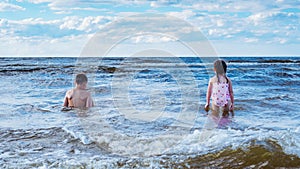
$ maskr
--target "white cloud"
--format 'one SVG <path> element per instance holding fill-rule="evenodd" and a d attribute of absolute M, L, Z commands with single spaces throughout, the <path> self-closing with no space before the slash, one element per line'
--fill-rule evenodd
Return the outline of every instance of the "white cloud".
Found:
<path fill-rule="evenodd" d="M 247 20 L 248 21 L 250 26 L 253 25 L 251 28 L 254 36 L 259 37 L 263 39 L 269 43 L 278 43 L 282 44 L 287 43 L 298 43 L 300 42 L 296 40 L 300 35 L 300 31 L 296 28 L 299 27 L 300 14 L 299 13 L 295 13 L 268 11 L 270 12 L 263 12 L 254 14 L 248 17 Z"/>
<path fill-rule="evenodd" d="M 82 18 L 77 16 L 72 16 L 70 17 L 65 17 L 62 21 L 59 27 L 59 28 L 63 30 L 64 29 L 77 30 L 87 32 L 95 32 L 99 30 L 102 27 L 111 22 L 115 19 L 114 17 L 106 16 L 96 16 L 94 17 L 90 16 Z"/>
<path fill-rule="evenodd" d="M 1 31 L 3 36 L 8 36 L 13 35 L 11 36 L 30 37 L 48 37 L 57 38 L 67 36 L 77 35 L 97 32 L 100 28 L 113 21 L 116 18 L 109 16 L 97 16 L 93 17 L 91 16 L 85 17 L 73 16 L 71 17 L 65 17 L 61 19 L 49 20 L 45 20 L 41 18 L 29 18 L 21 20 L 14 20 L 0 19 L 0 26 L 6 31 Z M 5 34 L 3 32 L 7 33 Z"/>
<path fill-rule="evenodd" d="M 289 21 L 293 21 L 298 20 L 298 22 L 300 17 L 299 14 L 298 14 L 287 12 L 269 11 L 268 12 L 264 12 L 256 13 L 248 17 L 249 20 L 253 22 L 253 23 L 257 25 L 266 21 L 273 21 L 277 22 L 279 21 L 283 23 L 289 23 Z M 289 20 L 286 20 L 287 19 Z"/>
<path fill-rule="evenodd" d="M 20 6 L 8 3 L 6 3 L 0 2 L 0 12 L 9 11 L 23 11 L 26 9 Z"/>
<path fill-rule="evenodd" d="M 184 8 L 193 12 L 194 15 L 187 15 L 183 12 L 175 12 L 176 16 L 181 16 L 181 18 L 186 18 L 186 20 L 201 29 L 206 36 L 211 40 L 225 40 L 230 39 L 229 41 L 234 39 L 243 42 L 248 42 L 246 43 L 257 41 L 261 44 L 268 43 L 280 44 L 293 43 L 300 43 L 296 40 L 300 35 L 298 27 L 299 27 L 300 14 L 298 13 L 280 11 L 285 8 L 270 5 L 265 2 L 256 3 L 256 6 L 261 6 L 257 9 L 252 9 L 251 4 L 254 2 L 231 2 L 231 3 L 240 5 L 235 6 L 228 4 L 230 1 L 223 1 L 218 4 L 214 4 L 207 2 L 196 2 L 192 4 L 195 6 Z M 285 7 L 290 7 L 290 4 L 286 4 Z M 274 37 L 280 38 L 274 41 Z M 197 6 L 200 8 L 192 8 Z M 215 11 L 208 11 L 213 9 Z"/>
<path fill-rule="evenodd" d="M 269 42 L 271 43 L 278 42 L 280 44 L 284 44 L 288 42 L 289 41 L 285 38 L 283 38 L 275 37 L 274 39 Z"/>
<path fill-rule="evenodd" d="M 75 16 L 70 16 L 72 17 L 66 17 L 64 18 L 62 24 L 58 27 L 61 29 L 77 29 L 78 27 L 78 25 L 80 25 L 79 17 Z"/>
<path fill-rule="evenodd" d="M 272 44 L 276 45 L 299 44 L 300 35 L 299 28 L 300 12 L 293 12 L 300 4 L 300 0 L 277 0 L 273 2 L 260 0 L 246 1 L 219 0 L 215 1 L 195 0 L 150 0 L 135 0 L 131 1 L 125 0 L 111 0 L 113 1 L 99 0 L 88 1 L 82 0 L 70 0 L 66 1 L 58 0 L 26 0 L 33 5 L 44 3 L 42 7 L 48 7 L 53 13 L 60 14 L 64 14 L 62 18 L 52 20 L 43 18 L 29 18 L 21 20 L 9 20 L 4 18 L 0 19 L 0 36 L 8 42 L 16 45 L 19 43 L 25 43 L 29 49 L 32 44 L 47 48 L 47 45 L 53 46 L 55 52 L 54 46 L 61 45 L 68 41 L 77 41 L 77 37 L 86 36 L 94 33 L 117 19 L 144 12 L 143 10 L 167 14 L 182 19 L 195 27 L 200 29 L 207 38 L 216 42 L 226 42 L 230 43 L 234 41 L 241 43 L 257 45 Z M 138 36 L 131 39 L 134 43 L 149 43 L 168 42 L 174 39 L 167 37 Z M 23 7 L 8 3 L 11 1 L 0 2 L 0 11 L 22 11 L 27 10 Z M 162 23 L 161 29 L 165 32 L 173 32 L 175 28 L 180 34 L 188 34 L 194 31 L 190 28 L 178 25 L 178 27 L 164 27 Z M 83 11 L 87 11 L 95 16 L 80 16 Z M 17 0 L 20 6 L 25 0 Z M 0 48 L 4 49 L 5 44 L 0 44 Z M 110 7 L 114 9 L 103 8 L 103 3 L 105 7 Z M 171 5 L 177 8 L 167 8 Z M 192 39 L 192 37 L 184 37 L 188 39 Z M 40 42 L 43 39 L 48 42 Z M 170 9 L 167 11 L 161 11 L 165 9 Z M 125 10 L 122 10 L 123 4 Z M 142 8 L 138 7 L 143 4 Z M 28 52 L 32 50 L 27 49 Z M 131 11 L 126 9 L 132 9 Z"/>
<path fill-rule="evenodd" d="M 259 41 L 259 39 L 255 38 L 246 38 L 243 40 L 247 43 L 255 43 Z"/>
<path fill-rule="evenodd" d="M 264 4 L 260 1 L 233 1 L 229 0 L 209 1 L 199 1 L 195 0 L 193 1 L 182 1 L 182 3 L 180 5 L 184 8 L 202 11 L 215 12 L 240 12 L 251 11 L 253 12 L 262 11 L 266 9 L 265 4 Z"/>
<path fill-rule="evenodd" d="M 93 11 L 97 11 L 106 10 L 102 8 L 92 7 L 96 5 L 107 4 L 117 4 L 117 1 L 112 1 L 96 0 L 92 1 L 78 0 L 70 0 L 66 1 L 58 0 L 51 0 L 48 5 L 51 10 L 60 11 L 65 11 L 82 10 Z"/>
<path fill-rule="evenodd" d="M 220 27 L 224 26 L 225 23 L 224 20 L 216 20 L 216 24 L 219 28 Z"/>
<path fill-rule="evenodd" d="M 6 37 L 0 39 L 0 46 L 1 56 L 40 56 L 38 57 L 45 56 L 79 56 L 83 47 L 88 40 L 89 35 L 80 35 L 76 36 L 67 36 L 62 38 L 58 38 L 52 39 L 54 38 L 28 37 Z"/>
<path fill-rule="evenodd" d="M 179 0 L 155 0 L 157 1 L 153 0 L 150 2 L 150 6 L 156 8 L 160 7 L 165 6 L 175 5 L 179 3 Z"/>
<path fill-rule="evenodd" d="M 45 3 L 53 1 L 51 0 L 28 0 L 28 2 L 36 4 Z"/>
<path fill-rule="evenodd" d="M 16 20 L 0 19 L 0 27 L 1 25 L 0 34 L 1 37 L 0 42 L 0 46 L 1 56 L 28 56 L 32 55 L 37 56 L 44 56 L 48 55 L 59 56 L 77 56 L 80 54 L 80 50 L 92 34 L 99 30 L 99 28 L 104 26 L 108 23 L 112 21 L 115 17 L 106 16 L 84 17 L 74 16 L 72 17 L 67 17 L 60 19 L 51 20 L 47 20 L 40 18 L 29 18 L 21 20 Z"/>
<path fill-rule="evenodd" d="M 196 15 L 196 13 L 191 10 L 184 10 L 180 12 L 169 12 L 166 14 L 182 19 L 187 20 L 187 19 L 192 17 Z"/>
<path fill-rule="evenodd" d="M 159 43 L 172 42 L 177 40 L 170 37 L 159 35 L 146 35 L 140 34 L 142 35 L 135 36 L 130 39 L 131 42 L 134 43 Z"/>
<path fill-rule="evenodd" d="M 72 10 L 91 10 L 98 11 L 102 4 L 107 5 L 115 6 L 130 5 L 134 6 L 143 5 L 148 5 L 151 7 L 156 8 L 164 6 L 165 7 L 173 6 L 185 9 L 191 9 L 200 11 L 221 12 L 260 12 L 272 10 L 278 10 L 288 8 L 294 8 L 300 5 L 300 1 L 290 0 L 277 0 L 273 2 L 267 1 L 256 0 L 248 1 L 243 1 L 221 0 L 214 1 L 198 0 L 152 0 L 151 1 L 147 0 L 96 0 L 91 1 L 81 0 L 69 0 L 65 1 L 61 0 L 27 0 L 28 2 L 36 4 L 43 3 L 48 3 L 49 8 L 53 10 L 59 11 Z M 23 2 L 25 0 L 18 0 Z"/>
<path fill-rule="evenodd" d="M 27 2 L 35 4 L 46 3 L 48 3 L 54 0 L 15 0 L 18 2 Z"/>
<path fill-rule="evenodd" d="M 218 12 L 250 12 L 254 13 L 268 11 L 279 11 L 283 9 L 292 8 L 298 8 L 299 5 L 300 7 L 300 1 L 298 0 L 287 0 L 267 1 L 255 0 L 247 1 L 243 1 L 221 0 L 214 1 L 196 0 L 192 0 L 190 1 L 180 1 L 179 5 L 183 8 L 185 8 L 197 10 L 201 11 Z"/>
<path fill-rule="evenodd" d="M 67 14 L 72 12 L 70 11 L 79 11 L 77 10 L 86 11 L 108 11 L 108 9 L 101 8 L 97 7 L 92 7 L 96 4 L 111 4 L 115 5 L 118 4 L 118 1 L 97 0 L 90 1 L 80 0 L 16 0 L 19 2 L 28 2 L 34 4 L 39 4 L 44 3 L 48 5 L 49 9 L 55 11 L 55 13 L 60 14 Z"/>

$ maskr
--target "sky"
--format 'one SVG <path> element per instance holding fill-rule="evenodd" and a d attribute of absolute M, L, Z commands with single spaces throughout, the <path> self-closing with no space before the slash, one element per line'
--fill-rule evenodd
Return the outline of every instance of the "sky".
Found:
<path fill-rule="evenodd" d="M 247 1 L 219 0 L 0 0 L 0 56 L 35 56 L 39 57 L 46 56 L 80 56 L 93 37 L 100 33 L 101 40 L 97 43 L 98 47 L 108 39 L 115 39 L 114 49 L 110 51 L 111 55 L 135 55 L 138 51 L 153 49 L 166 50 L 166 53 L 185 55 L 193 55 L 193 52 L 189 52 L 181 46 L 192 44 L 196 37 L 195 33 L 203 35 L 208 42 L 219 56 L 300 56 L 300 0 L 251 0 Z M 155 13 L 166 17 L 154 20 L 149 17 Z M 137 15 L 149 14 L 150 16 L 135 20 Z M 195 34 L 187 34 L 192 32 Z"/>

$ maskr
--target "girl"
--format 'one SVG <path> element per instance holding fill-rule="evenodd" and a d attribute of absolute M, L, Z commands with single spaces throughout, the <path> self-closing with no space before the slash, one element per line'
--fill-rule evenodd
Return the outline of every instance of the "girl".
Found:
<path fill-rule="evenodd" d="M 234 115 L 234 111 L 233 113 L 234 107 L 234 98 L 232 84 L 231 80 L 226 76 L 227 66 L 225 61 L 223 60 L 216 60 L 214 63 L 214 70 L 216 74 L 215 76 L 211 78 L 209 82 L 207 91 L 206 100 L 205 110 L 207 111 L 209 110 L 210 100 L 211 96 L 212 98 L 212 105 L 211 109 L 212 111 L 212 115 L 218 118 L 221 111 L 223 117 L 228 117 L 229 115 L 229 110 L 232 114 L 233 117 Z"/>

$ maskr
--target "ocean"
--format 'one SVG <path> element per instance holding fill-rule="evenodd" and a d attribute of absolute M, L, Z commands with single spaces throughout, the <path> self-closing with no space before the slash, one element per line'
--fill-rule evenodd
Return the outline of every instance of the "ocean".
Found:
<path fill-rule="evenodd" d="M 202 58 L 192 57 L 134 57 L 130 58 L 114 57 L 101 58 L 57 57 L 2 57 L 0 61 L 1 86 L 0 111 L 0 168 L 300 168 L 300 89 L 300 57 L 223 57 L 228 65 L 227 75 L 232 80 L 235 99 L 235 116 L 217 121 L 212 120 L 204 110 L 206 90 L 209 78 L 213 75 L 212 63 L 202 62 Z M 85 72 L 89 79 L 88 88 L 92 94 L 95 103 L 95 107 L 85 110 L 74 109 L 69 111 L 62 111 L 63 101 L 66 91 L 74 87 L 74 78 L 76 73 Z"/>

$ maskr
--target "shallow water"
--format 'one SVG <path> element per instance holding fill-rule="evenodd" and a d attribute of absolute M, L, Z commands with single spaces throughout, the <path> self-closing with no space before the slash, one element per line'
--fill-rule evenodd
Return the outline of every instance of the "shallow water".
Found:
<path fill-rule="evenodd" d="M 228 119 L 228 124 L 214 124 L 203 109 L 208 79 L 213 73 L 211 68 L 212 64 L 202 63 L 200 58 L 40 58 L 0 58 L 1 89 L 0 108 L 0 133 L 1 137 L 0 158 L 0 168 L 141 168 L 202 168 L 206 167 L 219 168 L 300 168 L 300 162 L 300 107 L 298 99 L 300 95 L 300 66 L 300 57 L 234 57 L 225 59 L 228 63 L 228 76 L 232 79 L 235 95 L 235 117 Z M 64 93 L 73 86 L 74 75 L 79 72 L 86 72 L 89 78 L 89 88 L 93 95 L 96 106 L 89 110 L 74 110 L 66 112 L 61 111 Z"/>

